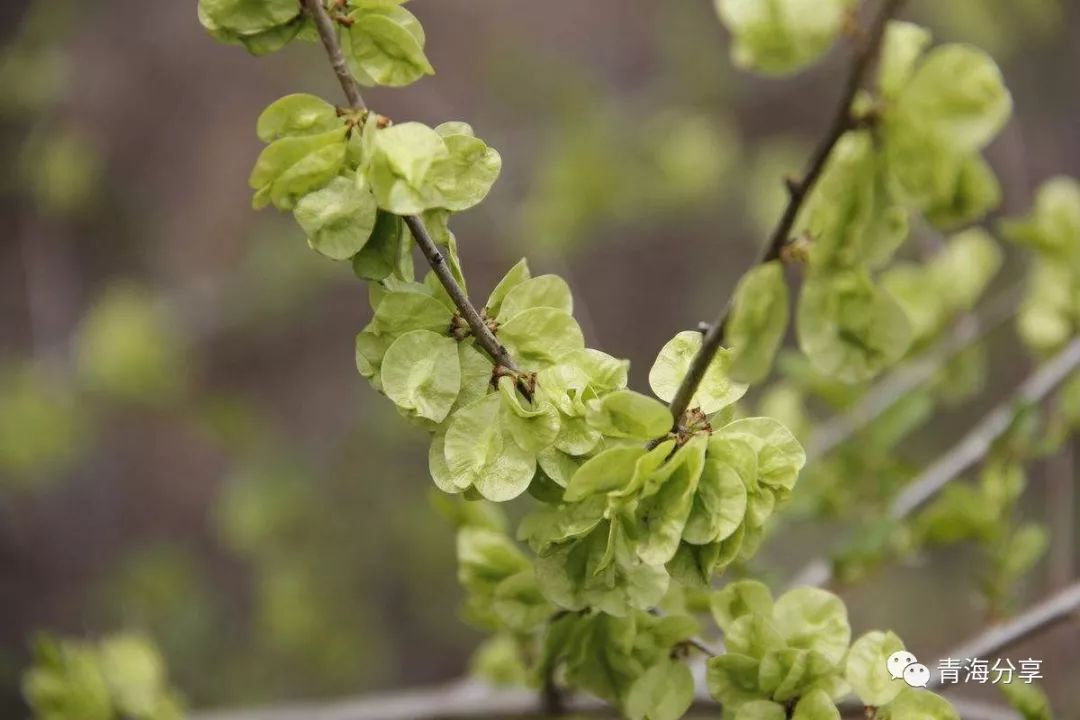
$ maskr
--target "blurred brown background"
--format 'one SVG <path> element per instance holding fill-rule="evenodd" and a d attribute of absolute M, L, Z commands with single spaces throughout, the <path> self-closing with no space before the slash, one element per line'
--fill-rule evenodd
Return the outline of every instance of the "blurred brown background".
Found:
<path fill-rule="evenodd" d="M 256 58 L 213 41 L 196 22 L 194 2 L 12 2 L 0 7 L 0 148 L 5 155 L 0 216 L 0 416 L 0 717 L 21 717 L 17 675 L 27 661 L 27 639 L 38 629 L 87 636 L 131 626 L 150 632 L 168 657 L 173 676 L 194 707 L 332 695 L 436 681 L 460 675 L 479 637 L 459 620 L 451 527 L 428 502 L 425 444 L 355 372 L 352 339 L 369 317 L 364 286 L 348 270 L 311 253 L 290 217 L 251 210 L 246 177 L 260 148 L 253 125 L 260 110 L 280 95 L 308 90 L 336 100 L 338 91 L 320 48 L 299 42 L 272 57 Z M 418 0 L 410 6 L 428 28 L 428 53 L 438 75 L 405 90 L 369 90 L 368 103 L 394 119 L 466 120 L 504 156 L 504 173 L 488 201 L 454 221 L 472 293 L 480 301 L 512 262 L 527 254 L 535 271 L 567 276 L 589 344 L 632 360 L 631 384 L 641 390 L 656 350 L 677 331 L 715 315 L 776 213 L 781 173 L 797 169 L 832 111 L 846 61 L 839 50 L 812 71 L 787 81 L 763 81 L 732 69 L 724 33 L 709 2 Z M 938 40 L 969 39 L 990 49 L 1002 65 L 1018 110 L 989 155 L 1005 187 L 1004 212 L 1025 212 L 1037 182 L 1057 173 L 1080 175 L 1080 5 L 1071 0 L 1022 2 L 914 2 L 908 16 L 933 25 Z M 855 631 L 891 626 L 922 656 L 942 652 L 981 623 L 970 586 L 955 579 L 968 560 L 960 549 L 885 574 L 849 594 Z M 970 407 L 947 414 L 907 444 L 912 463 L 931 458 L 1020 379 L 1029 365 L 1007 328 L 995 334 L 989 387 Z M 1057 630 L 1009 655 L 1043 657 L 1047 689 L 1062 710 L 1077 707 L 1080 634 Z M 771 544 L 770 562 L 790 568 L 823 533 L 811 526 Z M 1036 469 L 1028 503 L 1035 518 L 1045 511 L 1044 476 L 1073 472 L 1060 463 Z M 1024 592 L 1031 599 L 1047 592 L 1047 570 L 1039 566 Z M 1021 276 L 1024 265 L 1014 257 L 1002 272 L 1002 286 Z"/>

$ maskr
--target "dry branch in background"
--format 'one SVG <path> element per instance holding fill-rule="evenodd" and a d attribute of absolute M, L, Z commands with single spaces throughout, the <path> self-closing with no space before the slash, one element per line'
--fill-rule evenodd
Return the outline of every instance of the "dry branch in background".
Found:
<path fill-rule="evenodd" d="M 1006 432 L 1018 407 L 1040 402 L 1075 370 L 1080 366 L 1080 339 L 1075 339 L 1052 359 L 1041 366 L 1022 383 L 1015 394 L 999 405 L 968 432 L 962 440 L 947 451 L 902 490 L 889 506 L 888 515 L 893 520 L 902 520 L 934 496 L 947 484 L 979 462 L 996 440 Z M 832 579 L 832 567 L 826 558 L 817 558 L 806 565 L 791 582 L 791 586 L 811 585 L 818 586 L 827 585 Z"/>
<path fill-rule="evenodd" d="M 474 679 L 464 679 L 444 685 L 328 702 L 287 705 L 263 708 L 218 711 L 194 714 L 188 720 L 464 720 L 525 720 L 545 717 L 538 713 L 535 693 L 524 689 L 500 689 Z M 1080 582 L 1030 608 L 1006 623 L 990 627 L 959 645 L 950 653 L 950 657 L 989 657 L 1076 615 L 1080 608 Z M 996 707 L 954 698 L 953 703 L 964 720 L 993 720 L 1019 717 L 1014 713 Z M 590 698 L 571 697 L 566 699 L 566 713 L 580 717 L 618 717 L 616 709 Z M 694 708 L 715 717 L 722 707 L 700 692 Z M 841 708 L 847 715 L 860 716 L 862 708 L 847 703 Z"/>

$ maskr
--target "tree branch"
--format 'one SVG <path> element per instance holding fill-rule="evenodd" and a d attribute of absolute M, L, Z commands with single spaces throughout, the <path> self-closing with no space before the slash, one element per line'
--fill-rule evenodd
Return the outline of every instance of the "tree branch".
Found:
<path fill-rule="evenodd" d="M 499 342 L 463 289 L 454 278 L 442 253 L 431 237 L 420 216 L 408 215 L 403 218 L 422 253 L 461 315 L 465 319 L 477 342 L 498 366 L 517 372 L 517 368 L 505 347 Z M 357 81 L 350 72 L 339 42 L 334 21 L 327 12 L 321 0 L 303 0 L 304 7 L 312 18 L 338 80 L 351 107 L 358 110 L 366 109 Z"/>
<path fill-rule="evenodd" d="M 987 659 L 1031 637 L 1056 624 L 1071 619 L 1076 620 L 1080 607 L 1080 582 L 1074 582 L 1072 585 L 1032 607 L 1008 621 L 990 627 L 952 650 L 947 657 L 954 658 L 976 658 Z M 935 678 L 930 685 L 931 690 L 943 687 L 939 679 Z"/>
<path fill-rule="evenodd" d="M 334 21 L 327 12 L 323 4 L 323 0 L 302 0 L 304 7 L 312 18 L 338 80 L 345 95 L 351 107 L 355 109 L 366 109 L 358 82 L 349 70 L 346 60 L 340 46 Z"/>
<path fill-rule="evenodd" d="M 213 711 L 190 714 L 188 720 L 539 720 L 545 716 L 537 707 L 535 693 L 527 689 L 499 689 L 475 679 L 463 679 L 446 685 L 323 702 L 302 703 L 261 708 Z M 948 656 L 957 658 L 986 658 L 1037 634 L 1050 626 L 1068 619 L 1080 610 L 1080 582 L 1028 609 L 1008 622 L 988 628 L 955 648 Z M 565 711 L 579 717 L 618 718 L 618 711 L 598 700 L 580 696 L 566 698 Z M 1017 717 L 996 707 L 954 698 L 953 703 L 962 717 L 968 720 L 995 720 Z M 722 707 L 703 692 L 698 692 L 692 710 L 718 716 Z M 839 706 L 845 716 L 861 716 L 862 705 L 848 700 Z M 930 689 L 941 689 L 940 681 L 933 680 Z"/>
<path fill-rule="evenodd" d="M 786 185 L 789 195 L 789 201 L 757 265 L 778 259 L 789 239 L 800 210 L 825 168 L 830 155 L 843 135 L 852 128 L 851 106 L 870 68 L 878 54 L 888 21 L 906 0 L 883 0 L 881 8 L 872 21 L 863 41 L 857 47 L 852 68 L 845 85 L 844 91 L 826 134 L 813 152 L 802 179 L 788 179 Z M 687 373 L 670 404 L 671 413 L 678 424 L 713 359 L 723 343 L 727 323 L 734 299 L 729 299 L 719 316 L 710 326 L 703 339 L 702 346 L 692 361 Z"/>
<path fill-rule="evenodd" d="M 938 493 L 944 486 L 977 463 L 990 449 L 993 443 L 1007 431 L 1019 406 L 1040 402 L 1074 370 L 1080 366 L 1080 339 L 1075 339 L 1052 359 L 1044 364 L 1022 383 L 1016 393 L 983 418 L 961 441 L 948 450 L 897 495 L 889 506 L 888 515 L 892 520 L 902 520 Z M 791 586 L 807 585 L 822 586 L 832 581 L 832 566 L 826 559 L 819 558 L 807 564 L 795 577 Z"/>
<path fill-rule="evenodd" d="M 533 692 L 526 689 L 499 689 L 473 679 L 463 679 L 446 685 L 331 701 L 205 712 L 188 715 L 188 720 L 549 720 L 552 716 L 537 709 Z M 963 720 L 1019 720 L 1017 714 L 998 707 L 964 699 L 949 698 Z M 620 715 L 617 709 L 594 698 L 575 696 L 567 700 L 565 711 L 574 717 L 619 719 Z M 704 692 L 698 692 L 688 713 L 718 718 L 723 707 Z M 846 700 L 837 706 L 844 717 L 864 718 L 864 706 L 856 700 Z M 1043 623 L 1028 633 L 1064 618 L 1063 614 Z M 964 657 L 954 652 L 950 657 Z M 983 650 L 983 656 L 993 651 Z"/>

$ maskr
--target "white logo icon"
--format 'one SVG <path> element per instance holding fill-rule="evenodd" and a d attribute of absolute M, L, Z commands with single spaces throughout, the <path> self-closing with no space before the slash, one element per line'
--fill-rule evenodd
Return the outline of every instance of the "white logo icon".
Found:
<path fill-rule="evenodd" d="M 909 665 L 903 670 L 903 679 L 909 686 L 923 688 L 928 685 L 930 678 L 930 671 L 927 666 L 916 662 Z"/>
<path fill-rule="evenodd" d="M 905 650 L 901 650 L 891 654 L 886 662 L 887 669 L 893 680 L 904 678 L 906 681 L 906 677 L 904 672 L 906 668 L 917 663 L 915 655 Z M 925 668 L 926 666 L 919 666 Z"/>

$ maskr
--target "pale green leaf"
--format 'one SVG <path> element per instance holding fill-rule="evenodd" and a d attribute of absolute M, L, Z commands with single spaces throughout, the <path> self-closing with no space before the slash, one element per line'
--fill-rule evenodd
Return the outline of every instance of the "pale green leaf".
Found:
<path fill-rule="evenodd" d="M 354 273 L 359 277 L 380 282 L 395 272 L 403 279 L 411 276 L 411 256 L 409 252 L 411 248 L 401 217 L 382 211 L 378 211 L 374 227 L 366 243 L 352 259 Z"/>
<path fill-rule="evenodd" d="M 558 485 L 567 488 L 572 478 L 582 464 L 579 459 L 556 448 L 549 448 L 537 454 L 538 463 L 545 474 Z"/>
<path fill-rule="evenodd" d="M 685 331 L 678 334 L 662 348 L 649 373 L 649 384 L 654 393 L 665 402 L 671 402 L 694 357 L 701 348 L 703 339 L 701 333 L 693 331 Z M 731 361 L 730 351 L 721 348 L 714 357 L 690 402 L 690 408 L 699 407 L 705 414 L 711 414 L 739 400 L 747 390 L 747 386 L 733 381 L 729 376 L 729 368 Z"/>
<path fill-rule="evenodd" d="M 278 209 L 291 211 L 301 197 L 326 185 L 336 176 L 344 166 L 347 128 L 343 127 L 320 134 L 282 138 L 268 145 L 259 156 L 249 179 L 250 187 L 256 191 L 254 203 L 257 208 L 272 202 Z"/>
<path fill-rule="evenodd" d="M 415 412 L 417 416 L 440 423 L 446 418 L 458 395 L 461 384 L 461 377 L 457 343 L 451 338 L 421 329 L 402 334 L 387 350 L 381 366 L 381 381 L 383 390 L 387 397 L 402 409 Z"/>
<path fill-rule="evenodd" d="M 241 35 L 253 35 L 265 32 L 278 26 L 286 24 L 295 19 L 301 12 L 299 4 L 293 0 L 199 0 L 199 9 L 215 28 Z"/>
<path fill-rule="evenodd" d="M 1031 213 L 1025 217 L 1004 222 L 1002 229 L 1006 238 L 1013 242 L 1033 248 L 1045 256 L 1065 262 L 1076 272 L 1080 264 L 1080 183 L 1072 178 L 1059 176 L 1051 179 L 1041 185 L 1036 194 L 1035 205 Z"/>
<path fill-rule="evenodd" d="M 974 153 L 961 159 L 952 176 L 952 182 L 942 186 L 925 210 L 927 219 L 938 228 L 949 230 L 965 226 L 982 218 L 1001 204 L 1002 190 L 999 182 L 993 170 L 981 155 Z"/>
<path fill-rule="evenodd" d="M 738 527 L 734 533 L 725 540 L 704 545 L 694 545 L 684 542 L 680 544 L 675 556 L 666 566 L 672 577 L 685 587 L 706 590 L 710 588 L 713 575 L 722 571 L 738 558 L 746 530 L 745 524 Z"/>
<path fill-rule="evenodd" d="M 520 633 L 528 632 L 540 626 L 550 618 L 554 609 L 543 596 L 538 587 L 533 569 L 531 567 L 504 580 L 495 587 L 491 608 L 499 620 L 501 626 Z"/>
<path fill-rule="evenodd" d="M 610 448 L 589 459 L 580 466 L 569 482 L 564 497 L 567 502 L 576 502 L 596 493 L 605 493 L 623 488 L 631 482 L 638 461 L 646 452 L 644 448 L 636 446 L 621 446 Z"/>
<path fill-rule="evenodd" d="M 608 394 L 590 404 L 587 418 L 589 425 L 610 437 L 648 440 L 663 436 L 671 429 L 673 422 L 669 409 L 664 405 L 652 398 L 630 390 L 619 390 Z"/>
<path fill-rule="evenodd" d="M 773 700 L 780 702 L 789 702 L 815 689 L 825 687 L 832 689 L 842 682 L 839 678 L 837 665 L 820 652 L 788 647 L 769 651 L 763 656 L 759 672 L 759 684 L 762 690 L 770 695 Z"/>
<path fill-rule="evenodd" d="M 729 373 L 733 380 L 750 384 L 759 382 L 769 374 L 775 354 L 783 340 L 789 317 L 789 303 L 788 290 L 781 263 L 777 260 L 759 265 L 747 273 L 736 288 L 733 308 L 726 330 L 726 340 L 732 346 Z"/>
<path fill-rule="evenodd" d="M 335 107 L 329 103 L 314 95 L 298 93 L 285 96 L 276 101 L 266 108 L 258 119 L 256 129 L 257 135 L 263 142 L 270 143 L 283 137 L 319 134 L 327 132 L 342 124 Z"/>
<path fill-rule="evenodd" d="M 1034 683 L 1017 682 L 999 683 L 995 685 L 1006 698 L 1010 706 L 1019 712 L 1024 720 L 1054 720 L 1053 712 L 1046 694 Z"/>
<path fill-rule="evenodd" d="M 527 310 L 516 315 L 499 328 L 498 335 L 514 359 L 523 369 L 534 370 L 559 362 L 567 353 L 584 348 L 584 339 L 576 321 L 568 313 L 552 308 L 541 307 Z"/>
<path fill-rule="evenodd" d="M 800 347 L 819 371 L 840 381 L 853 383 L 867 380 L 901 358 L 907 350 L 912 340 L 912 328 L 903 310 L 891 296 L 873 284 L 865 272 L 845 271 L 827 274 L 812 273 L 803 288 L 798 309 L 797 327 Z"/>
<path fill-rule="evenodd" d="M 519 526 L 517 535 L 518 539 L 528 543 L 540 556 L 548 555 L 552 546 L 583 537 L 591 532 L 603 521 L 608 505 L 606 497 L 599 495 L 594 495 L 580 502 L 556 506 L 542 505 L 524 517 Z"/>
<path fill-rule="evenodd" d="M 693 702 L 694 690 L 693 678 L 689 669 L 684 663 L 665 659 L 647 670 L 631 687 L 626 699 L 625 710 L 628 717 L 632 720 L 680 720 Z"/>
<path fill-rule="evenodd" d="M 178 324 L 164 305 L 143 288 L 125 284 L 117 284 L 108 288 L 89 310 L 78 328 L 75 351 L 79 378 L 86 389 L 119 399 L 158 405 L 167 403 L 176 398 L 186 376 L 186 347 L 178 332 Z"/>
<path fill-rule="evenodd" d="M 776 627 L 791 647 L 819 652 L 835 664 L 841 663 L 852 637 L 845 604 L 835 595 L 819 588 L 802 587 L 789 591 L 775 601 L 773 616 Z"/>
<path fill-rule="evenodd" d="M 602 523 L 582 538 L 559 546 L 546 556 L 539 557 L 536 562 L 537 579 L 546 597 L 560 607 L 571 610 L 579 610 L 592 606 L 608 614 L 623 617 L 635 609 L 646 609 L 656 606 L 667 590 L 669 578 L 663 567 L 650 566 L 640 561 L 627 537 L 620 520 L 616 518 Z"/>
<path fill-rule="evenodd" d="M 445 432 L 434 435 L 430 444 L 428 453 L 429 473 L 438 488 L 444 492 L 452 494 L 460 493 L 467 489 L 468 485 L 461 486 L 455 483 L 471 480 L 467 475 L 456 477 L 451 474 L 445 457 Z"/>
<path fill-rule="evenodd" d="M 502 533 L 484 528 L 467 526 L 460 529 L 457 534 L 456 545 L 458 561 L 458 581 L 471 592 L 492 593 L 497 585 L 507 579 L 529 568 L 529 561 L 518 547 Z"/>
<path fill-rule="evenodd" d="M 485 198 L 501 171 L 502 163 L 500 154 L 481 140 L 470 135 L 453 134 L 444 136 L 449 156 L 435 166 L 430 180 L 437 197 L 436 205 L 458 212 L 474 207 Z"/>
<path fill-rule="evenodd" d="M 704 466 L 707 438 L 700 436 L 693 439 L 681 448 L 647 480 L 643 495 L 636 510 L 637 525 L 635 535 L 638 539 L 637 554 L 648 565 L 658 565 L 669 562 L 675 555 L 692 508 L 694 498 Z"/>
<path fill-rule="evenodd" d="M 821 689 L 815 689 L 800 698 L 795 707 L 791 720 L 841 720 L 841 715 L 828 693 Z"/>
<path fill-rule="evenodd" d="M 785 649 L 785 640 L 770 618 L 755 614 L 749 614 L 741 617 L 730 625 L 724 633 L 724 638 L 726 649 L 731 652 L 760 659 L 768 653 Z"/>
<path fill-rule="evenodd" d="M 500 281 L 491 293 L 485 305 L 489 317 L 497 317 L 501 312 L 502 304 L 507 294 L 513 289 L 531 277 L 528 264 L 526 259 L 522 259 L 512 267 Z"/>
<path fill-rule="evenodd" d="M 470 659 L 469 667 L 470 673 L 497 687 L 510 687 L 526 685 L 529 673 L 522 656 L 521 647 L 512 633 L 499 633 L 482 642 Z"/>
<path fill-rule="evenodd" d="M 500 421 L 519 447 L 531 453 L 536 454 L 550 447 L 558 436 L 560 424 L 559 412 L 548 402 L 524 401 L 518 392 L 512 379 L 504 376 L 499 382 L 498 387 L 503 399 Z"/>
<path fill-rule="evenodd" d="M 882 44 L 878 69 L 877 84 L 883 95 L 890 99 L 895 98 L 906 86 L 915 70 L 917 62 L 932 42 L 932 35 L 927 29 L 912 23 L 893 20 L 888 23 Z"/>
<path fill-rule="evenodd" d="M 960 716 L 947 700 L 927 690 L 905 688 L 895 699 L 886 705 L 879 708 L 876 716 L 877 720 L 960 720 Z"/>
<path fill-rule="evenodd" d="M 791 490 L 795 485 L 799 472 L 806 463 L 806 454 L 799 442 L 782 424 L 771 418 L 760 417 L 737 420 L 724 426 L 715 432 L 710 443 L 709 454 L 711 458 L 723 459 L 734 467 L 744 479 L 753 482 L 747 489 L 754 489 L 758 484 L 781 490 Z M 753 451 L 757 458 L 747 457 L 746 447 Z"/>
<path fill-rule="evenodd" d="M 376 308 L 374 318 L 372 323 L 379 333 L 394 336 L 399 336 L 409 331 L 422 329 L 446 336 L 450 327 L 451 313 L 442 303 L 429 295 L 417 292 L 390 292 L 383 297 Z"/>
<path fill-rule="evenodd" d="M 107 638 L 100 644 L 100 660 L 102 672 L 110 688 L 115 707 L 122 715 L 140 718 L 144 717 L 158 720 L 157 712 L 163 696 L 167 691 L 165 664 L 156 649 L 143 637 L 125 634 Z"/>
<path fill-rule="evenodd" d="M 1052 260 L 1039 257 L 1033 265 L 1027 284 L 1029 289 L 1021 304 L 1018 319 L 1019 334 L 1027 345 L 1041 352 L 1051 352 L 1061 347 L 1073 336 L 1080 308 L 1070 268 Z"/>
<path fill-rule="evenodd" d="M 953 311 L 967 311 L 973 309 L 1002 265 L 1003 254 L 999 246 L 989 234 L 977 227 L 951 237 L 932 261 L 930 268 L 936 288 L 937 299 Z"/>
<path fill-rule="evenodd" d="M 448 157 L 449 152 L 444 141 L 434 130 L 418 122 L 406 122 L 375 131 L 372 141 L 371 164 L 367 178 L 371 185 L 381 208 L 397 214 L 409 214 L 420 213 L 428 207 L 422 194 L 433 164 Z"/>
<path fill-rule="evenodd" d="M 798 71 L 816 60 L 825 53 L 843 30 L 848 11 L 852 4 L 849 0 L 714 0 L 721 19 L 733 35 L 732 57 L 734 64 L 768 75 L 783 75 Z"/>
<path fill-rule="evenodd" d="M 543 275 L 523 281 L 510 289 L 500 304 L 497 319 L 504 322 L 529 309 L 540 307 L 557 309 L 572 315 L 572 299 L 570 289 L 563 279 L 555 275 Z"/>
<path fill-rule="evenodd" d="M 787 714 L 784 706 L 774 702 L 765 700 L 753 700 L 740 705 L 734 714 L 734 720 L 787 720 Z"/>
<path fill-rule="evenodd" d="M 893 679 L 886 664 L 890 655 L 905 648 L 901 639 L 891 632 L 871 631 L 858 638 L 851 646 L 846 661 L 845 678 L 864 705 L 879 707 L 892 701 L 906 685 L 902 679 Z"/>
<path fill-rule="evenodd" d="M 726 632 L 737 620 L 746 615 L 756 614 L 771 618 L 773 607 L 773 601 L 771 593 L 767 586 L 757 580 L 740 580 L 728 584 L 720 590 L 713 593 L 710 598 L 710 609 L 714 619 L 719 627 Z"/>
<path fill-rule="evenodd" d="M 46 637 L 36 641 L 34 666 L 23 676 L 23 693 L 35 716 L 45 720 L 64 720 L 77 717 L 86 720 L 112 720 L 114 715 L 109 688 L 93 648 L 79 643 L 57 642 Z"/>
<path fill-rule="evenodd" d="M 945 141 L 952 150 L 958 152 L 980 150 L 1001 130 L 1011 114 L 1012 101 L 999 69 L 990 56 L 980 49 L 962 44 L 941 45 L 927 53 L 902 92 L 898 95 L 894 112 L 901 122 L 917 122 L 928 128 L 933 135 Z"/>
<path fill-rule="evenodd" d="M 743 704 L 751 701 L 760 700 L 762 694 L 758 686 L 758 677 L 759 659 L 731 651 L 707 660 L 706 669 L 706 681 L 710 694 L 727 708 L 736 709 Z"/>
<path fill-rule="evenodd" d="M 360 12 L 352 15 L 353 23 L 344 36 L 348 38 L 344 48 L 349 63 L 362 83 L 397 87 L 406 86 L 426 75 L 434 75 L 434 69 L 423 52 L 423 39 L 410 30 L 410 26 L 398 21 L 394 16 L 377 13 Z"/>
<path fill-rule="evenodd" d="M 876 267 L 883 265 L 889 260 L 908 234 L 907 212 L 896 206 L 876 141 L 868 131 L 853 131 L 845 134 L 838 142 L 829 158 L 822 176 L 810 194 L 798 217 L 797 231 L 812 238 L 810 262 L 812 268 L 821 272 L 865 266 Z"/>
<path fill-rule="evenodd" d="M 499 418 L 502 402 L 500 394 L 491 394 L 456 412 L 447 429 L 445 443 L 445 455 L 452 484 L 461 487 L 475 487 L 486 499 L 498 502 L 513 499 L 526 490 L 535 472 L 536 464 L 534 455 L 520 448 L 502 427 Z"/>
<path fill-rule="evenodd" d="M 707 458 L 699 481 L 692 508 L 682 536 L 686 542 L 702 545 L 724 540 L 735 532 L 744 519 L 747 503 L 747 490 L 738 472 L 728 464 Z"/>
<path fill-rule="evenodd" d="M 358 189 L 355 182 L 344 177 L 336 177 L 323 189 L 305 195 L 298 201 L 294 210 L 294 216 L 307 235 L 312 248 L 331 259 L 342 260 L 350 258 L 363 249 L 376 225 L 377 208 L 374 198 L 370 192 Z"/>

